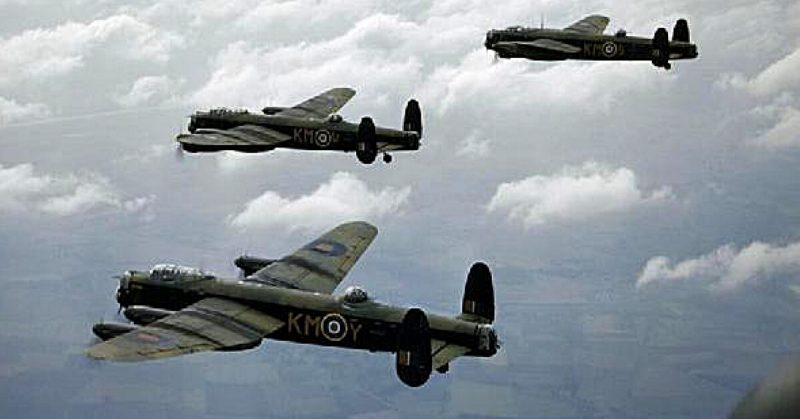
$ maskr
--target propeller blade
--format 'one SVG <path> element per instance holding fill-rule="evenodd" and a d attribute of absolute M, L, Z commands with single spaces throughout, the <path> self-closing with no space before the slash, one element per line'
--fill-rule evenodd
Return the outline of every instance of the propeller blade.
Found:
<path fill-rule="evenodd" d="M 182 146 L 179 142 L 175 148 L 175 152 L 174 156 L 177 162 L 182 162 L 184 158 L 184 151 Z"/>

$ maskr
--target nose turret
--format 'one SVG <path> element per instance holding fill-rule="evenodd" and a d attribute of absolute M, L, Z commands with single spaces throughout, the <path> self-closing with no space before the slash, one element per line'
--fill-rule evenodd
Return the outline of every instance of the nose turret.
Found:
<path fill-rule="evenodd" d="M 126 307 L 132 304 L 131 299 L 129 284 L 130 280 L 134 273 L 130 271 L 125 271 L 119 278 L 119 285 L 118 289 L 116 293 L 116 299 L 118 303 L 121 307 Z"/>
<path fill-rule="evenodd" d="M 487 32 L 484 44 L 486 49 L 491 49 L 492 45 L 494 44 L 494 40 L 496 36 L 496 32 L 493 30 L 491 30 Z"/>

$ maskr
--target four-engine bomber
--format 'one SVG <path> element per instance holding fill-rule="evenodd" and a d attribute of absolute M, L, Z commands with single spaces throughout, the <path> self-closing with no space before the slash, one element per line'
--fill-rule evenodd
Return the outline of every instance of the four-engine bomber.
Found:
<path fill-rule="evenodd" d="M 305 150 L 330 150 L 356 153 L 358 160 L 365 164 L 372 164 L 379 153 L 383 153 L 383 159 L 387 164 L 393 160 L 389 152 L 419 150 L 422 134 L 422 115 L 419 103 L 413 99 L 409 100 L 405 111 L 402 130 L 376 127 L 371 117 L 363 117 L 358 124 L 345 121 L 337 112 L 356 94 L 351 88 L 334 88 L 290 108 L 276 107 L 265 107 L 260 114 L 242 110 L 234 110 L 222 108 L 196 112 L 191 116 L 188 128 L 190 134 L 180 134 L 176 139 L 181 149 L 187 152 L 214 152 L 228 150 L 249 153 L 265 152 L 278 148 Z"/>
<path fill-rule="evenodd" d="M 258 347 L 264 338 L 311 344 L 396 353 L 396 374 L 407 385 L 416 387 L 425 383 L 433 370 L 443 373 L 449 370 L 449 362 L 460 356 L 491 357 L 498 351 L 498 338 L 492 326 L 495 316 L 493 287 L 490 270 L 484 263 L 475 263 L 469 271 L 460 315 L 452 317 L 428 314 L 421 309 L 392 306 L 374 300 L 362 288 L 351 286 L 341 296 L 331 294 L 377 234 L 377 228 L 363 222 L 351 222 L 337 227 L 288 256 L 275 260 L 246 257 L 238 258 L 236 263 L 244 272 L 262 266 L 241 280 L 226 280 L 197 269 L 164 264 L 145 272 L 128 271 L 121 276 L 116 298 L 126 317 L 134 324 L 100 323 L 93 327 L 94 334 L 105 341 L 87 350 L 90 357 L 116 361 L 139 361 L 175 356 L 202 351 L 236 351 Z"/>
<path fill-rule="evenodd" d="M 621 30 L 612 36 L 602 34 L 609 22 L 607 17 L 593 14 L 563 29 L 511 27 L 503 30 L 492 30 L 487 33 L 484 45 L 487 49 L 492 50 L 501 58 L 523 58 L 547 61 L 572 59 L 583 60 L 644 61 L 651 61 L 653 65 L 669 70 L 671 66 L 670 60 L 691 59 L 698 57 L 697 46 L 691 43 L 688 24 L 685 19 L 679 19 L 675 25 L 671 42 L 666 28 L 658 28 L 653 38 L 634 37 Z"/>

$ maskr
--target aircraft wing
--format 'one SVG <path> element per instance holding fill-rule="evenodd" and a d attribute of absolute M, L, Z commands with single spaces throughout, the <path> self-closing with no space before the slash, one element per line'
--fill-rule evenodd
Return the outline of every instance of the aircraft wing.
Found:
<path fill-rule="evenodd" d="M 582 33 L 580 34 L 598 35 L 602 34 L 609 22 L 609 18 L 601 15 L 591 15 L 565 28 L 564 31 Z"/>
<path fill-rule="evenodd" d="M 291 140 L 291 136 L 265 127 L 250 124 L 246 124 L 228 130 L 210 129 L 200 129 L 192 134 L 181 134 L 176 138 L 181 144 L 203 146 L 267 146 L 274 147 L 280 144 Z"/>
<path fill-rule="evenodd" d="M 132 362 L 178 356 L 196 352 L 222 349 L 233 350 L 250 348 L 258 345 L 262 338 L 283 326 L 284 322 L 246 305 L 222 298 L 214 297 L 204 299 L 182 310 L 148 325 L 92 346 L 87 352 L 92 358 L 113 361 Z"/>
<path fill-rule="evenodd" d="M 355 90 L 348 88 L 334 88 L 283 111 L 279 112 L 277 115 L 308 119 L 323 119 L 336 112 L 346 104 L 355 94 Z"/>
<path fill-rule="evenodd" d="M 531 42 L 509 42 L 509 43 L 521 48 L 530 48 L 541 49 L 556 52 L 570 54 L 574 54 L 580 52 L 581 48 L 555 40 L 542 38 Z"/>
<path fill-rule="evenodd" d="M 454 359 L 460 356 L 462 356 L 469 352 L 469 348 L 436 339 L 432 339 L 431 344 L 433 369 L 437 369 L 447 364 Z"/>
<path fill-rule="evenodd" d="M 329 294 L 334 290 L 367 248 L 377 234 L 377 228 L 365 222 L 351 222 L 339 225 L 322 236 L 299 249 L 291 255 L 284 257 L 249 276 L 244 280 L 276 286 Z"/>

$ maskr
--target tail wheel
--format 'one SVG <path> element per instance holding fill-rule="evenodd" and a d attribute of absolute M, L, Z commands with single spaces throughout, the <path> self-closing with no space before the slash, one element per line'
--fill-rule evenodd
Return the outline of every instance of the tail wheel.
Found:
<path fill-rule="evenodd" d="M 370 164 L 374 162 L 377 156 L 376 131 L 373 120 L 369 117 L 363 117 L 360 123 L 357 134 L 357 140 L 356 155 L 359 161 L 364 164 Z"/>

